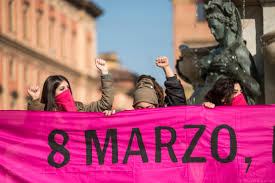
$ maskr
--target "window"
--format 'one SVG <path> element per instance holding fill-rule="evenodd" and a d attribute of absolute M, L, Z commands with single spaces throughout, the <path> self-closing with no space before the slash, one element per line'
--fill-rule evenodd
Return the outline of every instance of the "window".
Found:
<path fill-rule="evenodd" d="M 77 33 L 74 31 L 72 32 L 71 45 L 71 58 L 73 62 L 76 61 L 76 57 L 77 49 L 76 51 L 77 47 L 76 42 Z"/>
<path fill-rule="evenodd" d="M 202 0 L 198 0 L 197 3 L 197 21 L 202 22 L 200 21 L 205 21 L 206 20 L 204 6 L 204 2 Z"/>
<path fill-rule="evenodd" d="M 63 24 L 61 27 L 60 43 L 60 47 L 61 55 L 62 58 L 66 57 L 65 51 L 66 41 L 65 43 L 66 30 L 66 26 Z"/>
<path fill-rule="evenodd" d="M 28 65 L 25 65 L 24 68 L 24 81 L 26 84 L 27 86 L 29 83 L 29 69 Z"/>
<path fill-rule="evenodd" d="M 3 90 L 3 86 L 0 82 L 0 96 L 2 95 L 4 88 Z"/>
<path fill-rule="evenodd" d="M 22 8 L 23 8 L 22 18 L 23 20 L 22 19 L 23 25 L 23 38 L 26 40 L 28 40 L 29 36 L 29 30 L 28 30 L 30 26 L 29 21 L 30 21 L 29 18 L 30 18 L 29 15 L 29 10 L 30 6 L 29 2 L 25 1 Z"/>
<path fill-rule="evenodd" d="M 19 97 L 18 92 L 14 90 L 14 92 L 13 90 L 10 94 L 11 96 L 11 100 L 10 107 L 11 109 L 15 109 L 18 97 Z"/>
<path fill-rule="evenodd" d="M 12 56 L 9 60 L 9 78 L 10 76 L 11 80 L 15 80 L 16 76 L 16 70 L 14 69 L 16 69 L 13 57 Z"/>
<path fill-rule="evenodd" d="M 8 3 L 8 18 L 9 22 L 8 24 L 8 28 L 10 32 L 15 32 L 15 16 L 14 18 L 15 10 L 14 12 L 15 8 L 15 1 L 13 0 L 9 0 Z"/>
<path fill-rule="evenodd" d="M 91 65 L 91 58 L 92 60 L 91 56 L 92 58 L 91 52 L 91 48 L 92 44 L 91 43 L 91 39 L 89 38 L 87 38 L 86 49 L 86 56 L 87 66 L 90 67 Z"/>
<path fill-rule="evenodd" d="M 43 23 L 42 20 L 43 16 L 43 12 L 41 10 L 37 10 L 36 23 L 36 32 L 37 36 L 36 41 L 38 46 L 41 47 L 42 47 L 42 41 L 43 43 L 42 38 L 42 34 L 43 26 L 42 28 Z"/>
<path fill-rule="evenodd" d="M 49 20 L 49 46 L 51 53 L 55 53 L 54 44 L 55 46 L 54 41 L 54 36 L 55 24 L 55 20 L 52 16 Z"/>

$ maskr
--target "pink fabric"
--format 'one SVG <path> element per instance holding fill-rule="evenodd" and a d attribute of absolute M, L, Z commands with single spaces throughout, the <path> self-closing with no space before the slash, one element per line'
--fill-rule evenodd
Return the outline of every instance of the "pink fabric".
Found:
<path fill-rule="evenodd" d="M 77 110 L 74 100 L 71 93 L 69 89 L 66 90 L 55 97 L 55 101 L 57 105 L 61 111 L 65 111 L 76 112 Z"/>
<path fill-rule="evenodd" d="M 232 99 L 232 106 L 243 105 L 248 105 L 246 101 L 245 97 L 242 93 L 236 96 Z"/>
<path fill-rule="evenodd" d="M 173 107 L 121 112 L 107 118 L 101 113 L 42 112 L 28 111 L 0 111 L 0 183 L 59 183 L 112 182 L 116 183 L 127 182 L 144 183 L 142 182 L 205 183 L 275 182 L 275 163 L 272 163 L 272 146 L 274 142 L 275 106 L 223 106 L 210 109 L 199 106 L 185 106 L 181 107 Z M 230 126 L 235 132 L 237 144 L 236 156 L 232 162 L 224 163 L 218 161 L 212 156 L 211 147 L 212 137 L 216 128 L 222 124 Z M 156 162 L 156 144 L 157 134 L 155 130 L 159 127 L 166 127 L 175 132 L 175 141 L 171 144 L 177 161 L 173 162 L 166 147 L 161 148 L 161 162 Z M 68 136 L 68 140 L 64 145 L 62 135 L 56 135 L 54 138 L 60 150 L 64 150 L 62 144 L 69 153 L 70 158 L 67 164 L 57 169 L 48 163 L 49 155 L 53 153 L 55 162 L 63 162 L 63 152 L 54 152 L 49 145 L 49 135 L 54 130 L 63 130 Z M 107 130 L 117 131 L 117 162 L 112 163 L 112 155 L 116 156 L 116 152 L 112 152 L 112 142 L 109 138 L 104 164 L 99 164 L 95 142 L 99 141 L 100 145 L 99 151 L 104 152 L 104 146 Z M 200 163 L 187 163 L 182 161 L 185 153 L 198 130 L 197 126 L 189 127 L 185 125 L 205 125 L 205 129 L 192 152 L 190 157 L 204 157 L 207 161 Z M 221 158 L 226 158 L 230 150 L 230 138 L 229 133 L 225 128 L 218 132 L 218 153 Z M 139 131 L 146 151 L 147 161 L 143 163 L 141 155 L 130 155 L 127 162 L 123 164 L 128 145 L 133 152 L 139 150 L 136 132 L 131 145 L 130 141 L 133 130 Z M 92 151 L 87 150 L 85 142 L 85 134 L 86 130 L 93 130 L 99 139 L 91 141 Z M 160 139 L 163 144 L 171 142 L 171 132 L 164 128 L 160 133 Z M 248 156 L 253 160 L 246 174 L 247 164 L 244 160 Z M 91 152 L 92 164 L 87 164 L 87 152 Z"/>

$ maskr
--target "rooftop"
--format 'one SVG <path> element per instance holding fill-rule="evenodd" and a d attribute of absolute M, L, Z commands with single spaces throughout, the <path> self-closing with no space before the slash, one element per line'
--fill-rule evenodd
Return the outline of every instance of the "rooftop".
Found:
<path fill-rule="evenodd" d="M 103 12 L 103 10 L 93 2 L 88 0 L 65 0 L 68 2 L 80 9 L 82 9 L 86 11 L 87 13 L 96 18 L 96 17 L 100 16 Z"/>

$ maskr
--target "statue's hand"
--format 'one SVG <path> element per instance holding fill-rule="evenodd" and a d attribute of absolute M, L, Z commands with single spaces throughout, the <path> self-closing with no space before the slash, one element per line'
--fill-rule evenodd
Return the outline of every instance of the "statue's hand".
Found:
<path fill-rule="evenodd" d="M 210 59 L 209 61 L 204 59 L 200 59 L 200 61 L 199 59 L 197 63 L 199 68 L 202 69 L 208 69 L 211 63 Z"/>
<path fill-rule="evenodd" d="M 212 62 L 210 66 L 208 71 L 212 72 L 221 73 L 227 73 L 228 71 L 228 64 L 224 62 Z"/>
<path fill-rule="evenodd" d="M 233 75 L 237 75 L 238 73 L 242 71 L 242 69 L 238 63 L 236 62 L 230 62 L 232 63 L 228 64 L 228 72 Z"/>
<path fill-rule="evenodd" d="M 222 74 L 233 75 L 233 76 L 238 74 L 238 73 L 243 70 L 242 69 L 238 63 L 234 61 L 235 62 L 226 63 L 228 62 L 213 62 L 210 67 L 208 71 L 211 72 L 221 73 Z"/>

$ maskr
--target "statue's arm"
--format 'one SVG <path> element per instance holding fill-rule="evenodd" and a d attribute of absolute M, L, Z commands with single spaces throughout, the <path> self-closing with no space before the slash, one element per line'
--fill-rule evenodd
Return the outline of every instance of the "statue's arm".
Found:
<path fill-rule="evenodd" d="M 254 60 L 251 60 L 249 51 L 248 50 L 246 47 L 238 47 L 240 48 L 236 49 L 236 56 L 238 64 L 236 64 L 240 67 L 237 67 L 237 69 L 241 72 L 236 72 L 240 81 L 243 87 L 246 87 L 253 96 L 259 96 L 261 95 L 261 91 L 260 86 L 256 79 L 254 78 L 252 69 L 257 69 L 252 67 Z M 236 71 L 236 67 L 235 70 Z"/>
<path fill-rule="evenodd" d="M 230 64 L 230 69 L 229 69 L 231 74 L 233 74 L 233 77 L 237 79 L 237 80 L 241 82 L 240 84 L 249 91 L 250 94 L 254 96 L 259 96 L 261 95 L 260 86 L 256 79 L 251 76 L 250 73 L 247 72 L 246 69 L 242 68 L 240 64 L 236 62 L 234 62 Z"/>
<path fill-rule="evenodd" d="M 199 73 L 201 77 L 201 78 L 205 78 L 205 76 L 206 76 L 208 72 L 212 61 L 210 56 L 206 56 L 208 57 L 204 57 L 202 58 L 198 61 Z"/>
<path fill-rule="evenodd" d="M 246 73 L 242 73 L 240 74 L 239 75 L 239 76 L 241 83 L 242 86 L 248 89 L 253 96 L 260 96 L 261 94 L 260 86 L 258 82 L 252 77 Z"/>

